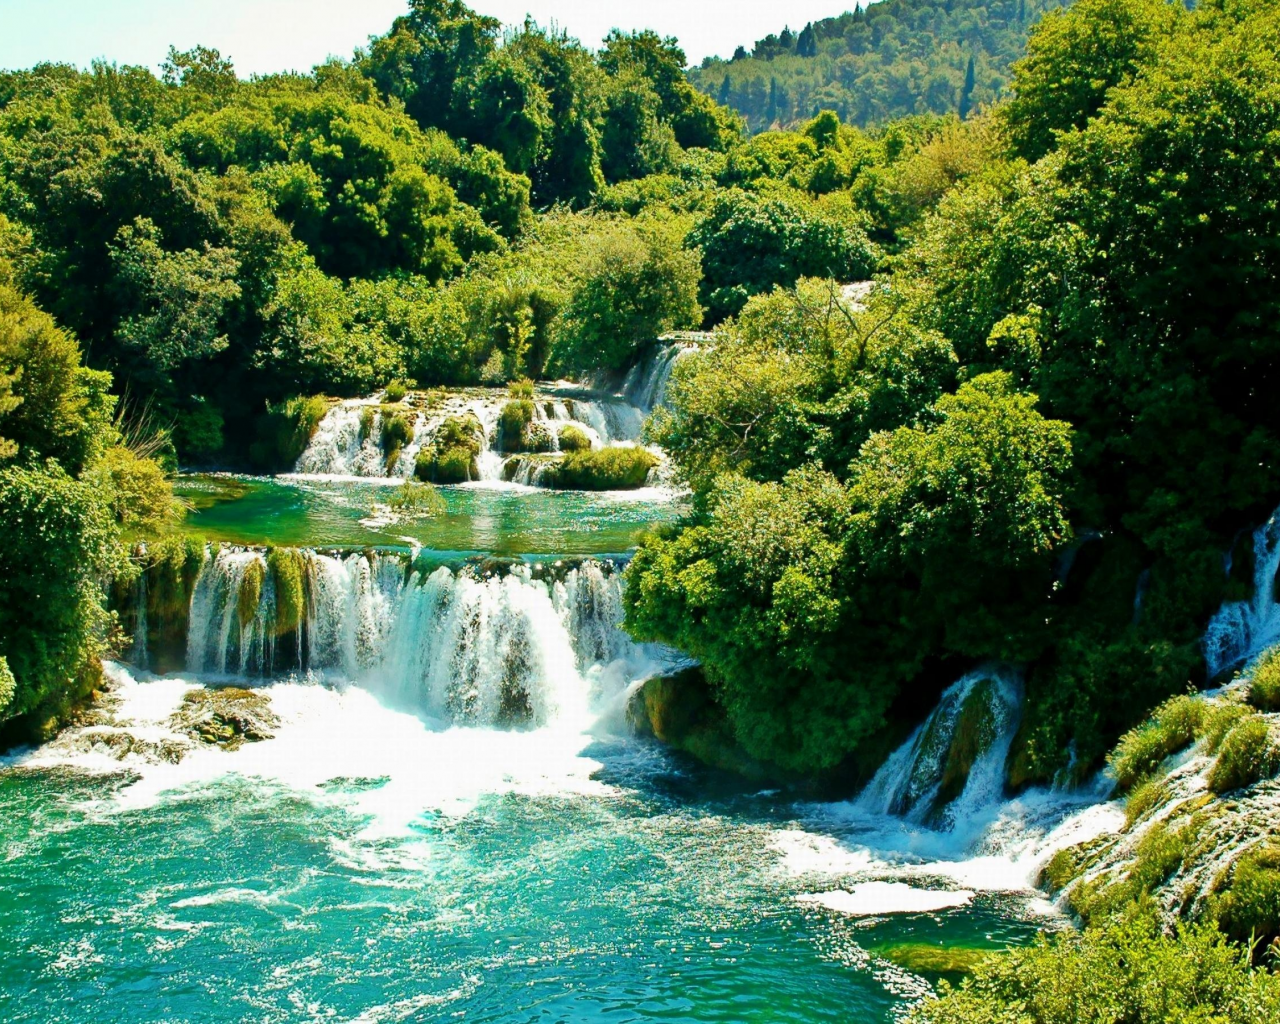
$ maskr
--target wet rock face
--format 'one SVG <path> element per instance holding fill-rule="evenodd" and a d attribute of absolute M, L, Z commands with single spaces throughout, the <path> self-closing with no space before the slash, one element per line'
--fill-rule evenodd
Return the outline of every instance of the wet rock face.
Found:
<path fill-rule="evenodd" d="M 193 690 L 184 697 L 182 704 L 173 717 L 172 724 L 176 731 L 183 732 L 202 742 L 233 750 L 244 744 L 273 738 L 273 730 L 279 726 L 279 718 L 270 710 L 270 697 L 261 691 L 233 688 Z"/>

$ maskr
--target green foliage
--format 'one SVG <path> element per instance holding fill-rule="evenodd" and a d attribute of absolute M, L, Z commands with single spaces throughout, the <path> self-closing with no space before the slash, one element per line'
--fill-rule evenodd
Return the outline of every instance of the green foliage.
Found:
<path fill-rule="evenodd" d="M 306 579 L 307 569 L 306 556 L 296 549 L 282 548 L 271 548 L 266 554 L 266 567 L 272 579 L 276 615 L 275 630 L 277 637 L 297 632 L 306 615 Z"/>
<path fill-rule="evenodd" d="M 384 455 L 386 467 L 389 473 L 394 467 L 404 446 L 412 443 L 415 435 L 415 421 L 411 414 L 398 410 L 384 409 L 381 418 L 380 440 Z"/>
<path fill-rule="evenodd" d="M 431 484 L 407 480 L 389 499 L 389 506 L 398 513 L 414 517 L 429 517 L 443 514 L 447 508 L 445 501 Z"/>
<path fill-rule="evenodd" d="M 1280 936 L 1280 844 L 1265 840 L 1239 857 L 1231 867 L 1229 879 L 1220 881 L 1217 886 L 1223 889 L 1211 898 L 1209 915 L 1233 941 L 1255 944 L 1260 951 Z"/>
<path fill-rule="evenodd" d="M 1199 1024 L 1245 1024 L 1274 1018 L 1280 1011 L 1280 977 L 1250 966 L 1248 951 L 1232 943 L 1212 925 L 1182 925 L 1169 935 L 1153 909 L 1135 906 L 1113 920 L 1079 934 L 1068 932 L 984 961 L 957 989 L 943 985 L 938 999 L 925 1001 L 908 1018 L 914 1024 L 1081 1024 L 1085 1022 L 1124 1021 L 1136 1024 L 1164 1024 L 1175 1021 Z"/>
<path fill-rule="evenodd" d="M 330 401 L 322 396 L 292 398 L 269 408 L 258 420 L 258 439 L 251 448 L 250 457 L 255 465 L 268 471 L 282 471 L 292 467 L 302 455 L 330 406 Z"/>
<path fill-rule="evenodd" d="M 1030 161 L 1040 158 L 1053 147 L 1057 134 L 1083 127 L 1103 107 L 1108 90 L 1124 82 L 1155 55 L 1157 39 L 1171 30 L 1182 7 L 1164 0 L 1079 0 L 1068 10 L 1049 11 L 1029 38 L 1026 56 L 1013 65 L 1014 99 L 1000 110 L 1014 148 Z"/>
<path fill-rule="evenodd" d="M 100 581 L 126 569 L 108 494 L 92 484 L 75 479 L 53 461 L 0 469 L 0 581 L 0 644 L 15 682 L 13 696 L 3 713 L 6 720 L 21 717 L 41 726 L 49 716 L 59 717 L 92 684 L 97 660 L 104 652 L 108 620 L 102 606 Z"/>
<path fill-rule="evenodd" d="M 1126 792 L 1153 774 L 1165 759 L 1194 742 L 1201 731 L 1205 720 L 1206 707 L 1203 701 L 1191 696 L 1184 695 L 1171 699 L 1157 708 L 1149 721 L 1125 734 L 1108 759 L 1108 765 L 1119 789 Z"/>
<path fill-rule="evenodd" d="M 593 450 L 589 448 L 567 452 L 561 460 L 548 466 L 540 480 L 547 486 L 565 489 L 600 491 L 635 489 L 645 485 L 650 470 L 658 464 L 658 458 L 644 448 L 629 446 L 611 446 Z"/>
<path fill-rule="evenodd" d="M 743 114 L 753 131 L 794 124 L 830 108 L 844 120 L 865 126 L 912 114 L 964 112 L 989 105 L 1008 90 L 1011 64 L 1023 55 L 1028 33 L 1044 11 L 1057 6 L 1056 0 L 958 0 L 946 5 L 925 4 L 918 0 L 882 0 L 880 4 L 810 23 L 800 31 L 785 30 L 758 40 L 749 52 L 741 46 L 730 61 L 711 57 L 689 75 L 693 85 Z"/>
<path fill-rule="evenodd" d="M 408 390 L 406 384 L 401 381 L 398 380 L 390 382 L 385 389 L 385 395 L 386 401 L 393 404 L 401 402 L 405 397 Z"/>
<path fill-rule="evenodd" d="M 581 283 L 560 314 L 552 356 L 552 366 L 578 371 L 594 369 L 618 369 L 626 365 L 643 345 L 672 330 L 697 327 L 703 313 L 697 298 L 700 273 L 698 254 L 681 248 L 679 232 L 674 225 L 634 227 L 622 223 L 588 241 L 581 256 Z"/>
<path fill-rule="evenodd" d="M 1207 777 L 1208 786 L 1214 793 L 1225 793 L 1251 785 L 1260 780 L 1274 776 L 1280 768 L 1280 749 L 1272 741 L 1267 721 L 1259 716 L 1249 716 L 1240 720 L 1223 739 L 1217 758 Z"/>
<path fill-rule="evenodd" d="M 716 195 L 689 235 L 685 245 L 701 249 L 703 273 L 702 301 L 713 324 L 741 310 L 750 296 L 771 290 L 775 285 L 792 286 L 800 277 L 813 276 L 852 281 L 868 277 L 876 262 L 875 251 L 859 224 L 827 213 L 800 194 L 779 193 L 758 195 L 733 188 Z"/>
<path fill-rule="evenodd" d="M 592 446 L 589 436 L 580 428 L 572 424 L 568 424 L 560 428 L 557 437 L 558 448 L 562 452 L 576 452 L 590 450 Z"/>
<path fill-rule="evenodd" d="M 265 563 L 255 557 L 246 563 L 237 594 L 237 615 L 241 629 L 245 628 L 256 618 L 261 601 L 262 593 L 267 571 Z"/>
<path fill-rule="evenodd" d="M 476 459 L 482 447 L 483 427 L 474 416 L 448 418 L 441 424 L 431 444 L 421 447 L 416 460 L 414 474 L 419 481 L 442 484 L 455 484 L 477 479 L 479 474 Z"/>
<path fill-rule="evenodd" d="M 1254 707 L 1265 712 L 1280 712 L 1280 648 L 1272 648 L 1258 658 L 1249 670 L 1248 702 Z"/>

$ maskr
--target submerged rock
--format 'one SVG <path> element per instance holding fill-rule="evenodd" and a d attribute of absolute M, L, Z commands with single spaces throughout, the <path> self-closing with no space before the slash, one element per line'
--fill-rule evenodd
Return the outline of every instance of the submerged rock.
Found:
<path fill-rule="evenodd" d="M 279 719 L 270 709 L 270 697 L 259 691 L 232 687 L 220 689 L 197 689 L 186 694 L 179 709 L 173 716 L 172 725 L 176 731 L 183 732 L 202 742 L 233 750 L 248 742 L 254 742 L 274 738 L 273 730 L 279 726 Z"/>

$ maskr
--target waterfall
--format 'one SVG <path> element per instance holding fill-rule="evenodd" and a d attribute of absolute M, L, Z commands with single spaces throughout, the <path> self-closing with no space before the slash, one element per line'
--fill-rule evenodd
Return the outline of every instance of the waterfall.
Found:
<path fill-rule="evenodd" d="M 658 349 L 649 357 L 636 364 L 628 374 L 621 390 L 628 402 L 647 413 L 665 404 L 666 388 L 676 363 L 697 349 L 691 346 L 677 343 L 664 346 Z"/>
<path fill-rule="evenodd" d="M 262 552 L 227 546 L 207 555 L 194 588 L 188 627 L 187 669 L 212 676 L 266 677 L 299 673 L 372 692 L 387 704 L 441 722 L 497 726 L 574 722 L 586 726 L 591 708 L 619 696 L 627 684 L 662 667 L 672 653 L 633 643 L 621 628 L 623 576 L 611 562 L 593 561 L 545 566 L 517 564 L 502 572 L 482 573 L 473 568 L 415 568 L 401 555 L 373 553 L 337 555 L 301 551 L 303 604 L 298 623 L 283 630 L 278 622 L 275 578 Z"/>
<path fill-rule="evenodd" d="M 360 399 L 335 404 L 326 414 L 293 470 L 298 475 L 406 479 L 412 477 L 418 452 L 433 439 L 447 418 L 474 416 L 482 426 L 481 449 L 476 461 L 481 481 L 503 481 L 505 456 L 494 449 L 498 420 L 510 397 L 506 391 L 493 389 L 488 393 L 456 392 L 425 411 L 414 412 L 414 436 L 389 466 L 381 441 L 383 412 L 375 399 Z M 551 438 L 553 451 L 558 449 L 558 432 L 564 425 L 573 424 L 586 432 L 594 448 L 639 441 L 648 409 L 618 397 L 605 396 L 574 386 L 561 386 L 550 392 L 539 392 L 534 399 L 534 422 L 541 425 Z M 636 387 L 641 401 L 659 395 L 680 348 L 672 346 L 675 353 L 667 359 L 665 372 L 646 375 Z"/>
<path fill-rule="evenodd" d="M 1022 686 L 1018 673 L 1004 667 L 985 667 L 965 675 L 942 694 L 938 704 L 925 721 L 884 764 L 860 796 L 857 805 L 867 813 L 900 815 L 911 821 L 948 831 L 999 803 L 1003 795 L 1006 760 L 1021 717 Z"/>
<path fill-rule="evenodd" d="M 146 572 L 142 571 L 139 576 L 135 590 L 134 611 L 134 633 L 130 651 L 130 657 L 136 667 L 145 671 L 150 668 L 147 608 L 147 583 Z"/>
<path fill-rule="evenodd" d="M 1253 596 L 1248 600 L 1224 604 L 1209 622 L 1202 644 L 1202 648 L 1210 679 L 1229 669 L 1241 664 L 1280 640 L 1280 605 L 1277 601 L 1276 587 L 1277 573 L 1280 569 L 1280 511 L 1253 533 L 1254 568 L 1253 577 Z"/>

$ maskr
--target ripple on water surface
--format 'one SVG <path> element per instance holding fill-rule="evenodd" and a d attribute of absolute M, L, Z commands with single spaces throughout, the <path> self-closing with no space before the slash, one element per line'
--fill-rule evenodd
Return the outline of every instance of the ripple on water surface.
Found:
<path fill-rule="evenodd" d="M 663 753 L 626 740 L 545 729 L 517 732 L 456 728 L 432 732 L 415 717 L 383 708 L 364 691 L 285 682 L 269 688 L 281 725 L 274 739 L 235 751 L 199 750 L 176 764 L 110 757 L 71 736 L 10 761 L 0 773 L 0 944 L 0 1016 L 7 1021 L 428 1021 L 454 1016 L 481 1021 L 887 1021 L 928 991 L 928 979 L 894 964 L 893 948 L 951 944 L 995 949 L 1035 933 L 1025 894 L 969 891 L 961 906 L 940 907 L 937 890 L 958 905 L 957 883 L 899 878 L 903 857 L 867 847 L 776 794 L 731 793 L 716 799 L 690 797 L 706 787 Z M 878 902 L 872 914 L 848 915 L 799 898 L 878 882 L 877 896 L 935 890 L 933 908 Z M 169 680 L 125 685 L 121 717 L 160 722 L 190 684 Z"/>

